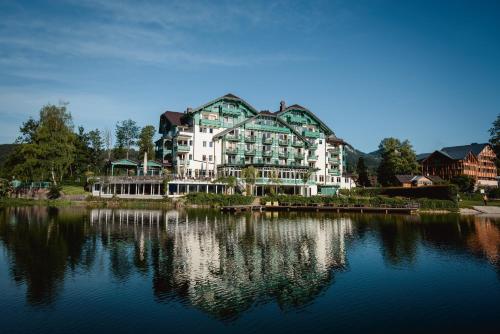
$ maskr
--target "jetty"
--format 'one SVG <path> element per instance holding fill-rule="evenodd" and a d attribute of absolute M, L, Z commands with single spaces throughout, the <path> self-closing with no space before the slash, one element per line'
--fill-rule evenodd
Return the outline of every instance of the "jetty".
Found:
<path fill-rule="evenodd" d="M 258 212 L 269 211 L 302 212 L 331 212 L 340 213 L 344 212 L 359 213 L 371 213 L 394 214 L 415 214 L 419 211 L 419 206 L 415 205 L 400 207 L 392 207 L 380 206 L 376 207 L 358 206 L 339 206 L 317 205 L 287 205 L 283 204 L 277 205 L 256 205 L 253 204 L 249 205 L 241 205 L 225 206 L 221 207 L 221 211 L 226 212 L 231 212 L 260 211 Z"/>

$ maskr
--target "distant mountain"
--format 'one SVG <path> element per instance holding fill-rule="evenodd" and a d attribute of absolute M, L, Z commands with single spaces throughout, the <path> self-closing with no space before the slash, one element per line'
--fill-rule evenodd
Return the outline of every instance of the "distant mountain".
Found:
<path fill-rule="evenodd" d="M 380 151 L 378 150 L 369 153 L 365 153 L 358 150 L 349 146 L 345 146 L 346 154 L 347 172 L 351 172 L 355 170 L 359 157 L 363 157 L 366 165 L 369 171 L 375 172 L 379 165 L 381 160 Z"/>

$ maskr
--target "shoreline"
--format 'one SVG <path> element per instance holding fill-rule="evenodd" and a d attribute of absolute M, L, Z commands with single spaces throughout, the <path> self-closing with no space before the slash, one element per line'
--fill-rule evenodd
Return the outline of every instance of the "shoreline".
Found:
<path fill-rule="evenodd" d="M 213 205 L 189 204 L 182 200 L 162 199 L 94 199 L 87 200 L 61 199 L 50 200 L 46 199 L 6 198 L 0 200 L 0 208 L 6 207 L 25 206 L 65 207 L 77 207 L 90 209 L 95 208 L 126 209 L 210 209 L 219 211 L 221 207 Z M 459 210 L 431 209 L 422 209 L 417 211 L 416 214 L 434 214 L 438 215 L 445 214 L 454 214 L 469 215 L 482 214 L 479 211 L 467 208 L 459 208 Z M 291 210 L 296 212 L 301 210 Z M 364 213 L 368 215 L 373 213 Z"/>

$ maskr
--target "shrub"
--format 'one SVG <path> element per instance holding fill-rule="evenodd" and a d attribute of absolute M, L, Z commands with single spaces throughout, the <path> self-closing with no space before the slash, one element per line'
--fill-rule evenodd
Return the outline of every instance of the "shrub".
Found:
<path fill-rule="evenodd" d="M 455 201 L 457 196 L 457 187 L 454 185 L 438 185 L 434 186 L 412 187 L 390 187 L 381 189 L 381 194 L 393 197 L 398 196 L 402 197 L 415 198 L 424 198 L 446 200 L 450 200 Z"/>
<path fill-rule="evenodd" d="M 218 207 L 218 206 L 241 205 L 248 205 L 252 203 L 254 198 L 251 196 L 245 196 L 237 194 L 233 195 L 216 194 L 208 193 L 190 193 L 186 195 L 186 202 L 190 204 L 201 205 L 208 205 Z"/>
<path fill-rule="evenodd" d="M 473 192 L 474 190 L 475 184 L 475 180 L 473 177 L 465 175 L 459 175 L 461 176 L 456 176 L 451 179 L 450 181 L 451 183 L 456 185 L 458 188 L 460 192 Z"/>
<path fill-rule="evenodd" d="M 51 200 L 59 198 L 61 195 L 61 191 L 62 187 L 54 183 L 52 183 L 50 187 L 47 195 L 48 199 L 52 199 Z"/>

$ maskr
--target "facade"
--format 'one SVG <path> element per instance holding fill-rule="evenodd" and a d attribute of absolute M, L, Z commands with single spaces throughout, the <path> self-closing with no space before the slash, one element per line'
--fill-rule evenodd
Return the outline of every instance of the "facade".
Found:
<path fill-rule="evenodd" d="M 286 106 L 282 101 L 278 111 L 274 112 L 265 111 L 259 112 L 243 99 L 229 93 L 194 109 L 188 108 L 184 113 L 169 111 L 161 114 L 159 130 L 162 138 L 156 142 L 157 158 L 169 169 L 176 179 L 199 180 L 211 180 L 232 175 L 238 179 L 238 186 L 244 188 L 245 179 L 241 173 L 246 167 L 253 166 L 256 170 L 254 193 L 258 195 L 264 194 L 270 186 L 279 185 L 284 192 L 307 195 L 335 193 L 338 188 L 351 188 L 354 182 L 345 177 L 345 142 L 335 136 L 334 132 L 309 110 L 299 105 Z"/>
<path fill-rule="evenodd" d="M 498 187 L 497 174 L 497 169 L 495 164 L 496 156 L 491 146 L 486 143 L 482 144 L 472 143 L 474 144 L 462 146 L 446 147 L 438 151 L 433 152 L 421 160 L 422 172 L 425 175 L 436 175 L 448 181 L 455 176 L 465 175 L 470 176 L 476 179 L 476 185 L 486 187 Z"/>

